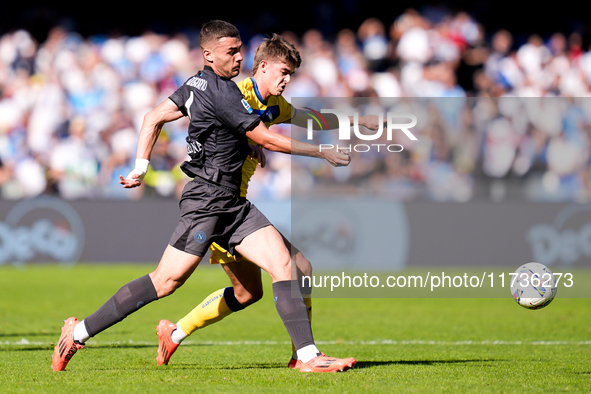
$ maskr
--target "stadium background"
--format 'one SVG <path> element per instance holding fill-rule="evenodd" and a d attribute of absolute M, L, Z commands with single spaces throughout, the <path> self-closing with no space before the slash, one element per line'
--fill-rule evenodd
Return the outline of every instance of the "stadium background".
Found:
<path fill-rule="evenodd" d="M 116 175 L 127 172 L 134 153 L 133 141 L 144 113 L 200 67 L 198 27 L 209 18 L 224 18 L 237 24 L 244 38 L 246 59 L 240 79 L 248 76 L 252 54 L 262 35 L 280 31 L 297 43 L 304 56 L 304 64 L 285 93 L 289 97 L 372 95 L 428 97 L 432 96 L 535 95 L 588 96 L 591 77 L 591 56 L 589 52 L 589 24 L 568 6 L 544 7 L 533 5 L 512 9 L 510 2 L 413 2 L 382 7 L 376 2 L 347 1 L 343 2 L 301 2 L 289 9 L 266 7 L 262 10 L 237 6 L 218 11 L 214 5 L 199 5 L 186 11 L 181 7 L 159 8 L 157 12 L 145 6 L 110 7 L 108 3 L 84 11 L 63 5 L 23 6 L 12 5 L 0 18 L 1 49 L 0 88 L 0 146 L 2 198 L 12 200 L 50 192 L 68 199 L 89 198 L 138 198 L 137 194 L 119 191 Z M 168 197 L 178 193 L 183 177 L 170 169 L 184 159 L 183 122 L 171 125 L 152 162 L 161 179 L 152 178 L 148 183 L 161 185 L 148 193 Z M 492 195 L 523 197 L 526 189 L 511 186 L 527 178 L 544 173 L 549 168 L 545 151 L 552 139 L 528 135 L 514 139 L 515 151 L 523 151 L 525 145 L 536 143 L 535 162 L 528 173 L 516 175 L 510 171 L 493 178 L 503 178 L 510 190 Z M 250 198 L 286 198 L 290 186 L 278 181 L 277 174 L 288 172 L 289 160 L 270 153 L 270 166 L 254 181 Z M 589 199 L 588 158 L 582 150 L 580 161 L 563 176 L 564 196 L 529 195 L 528 199 Z M 468 172 L 465 182 L 473 191 L 471 197 L 491 198 L 487 174 L 482 174 L 482 150 L 470 158 L 471 162 L 460 170 L 452 162 L 452 173 Z M 451 164 L 458 144 L 443 140 L 440 144 Z M 416 173 L 416 166 L 404 156 L 401 173 Z M 413 188 L 423 186 L 430 180 L 405 175 Z M 534 73 L 542 73 L 540 87 L 526 83 Z M 414 24 L 427 33 L 403 36 Z M 411 61 L 423 74 L 403 71 Z M 572 138 L 588 143 L 587 130 Z M 430 198 L 424 193 L 411 193 L 413 199 Z M 75 156 L 84 157 L 82 166 Z M 508 34 L 496 34 L 503 28 Z M 453 195 L 442 199 L 457 200 Z M 85 143 L 76 142 L 79 135 Z M 408 12 L 414 6 L 415 14 Z"/>
<path fill-rule="evenodd" d="M 243 34 L 245 61 L 239 80 L 248 76 L 253 52 L 263 36 L 275 32 L 283 33 L 301 49 L 305 61 L 284 94 L 289 97 L 374 95 L 428 97 L 541 96 L 588 97 L 591 81 L 590 25 L 568 2 L 551 8 L 528 2 L 516 9 L 510 1 L 409 2 L 393 4 L 354 1 L 317 3 L 303 1 L 295 7 L 219 7 L 209 4 L 182 5 L 166 7 L 100 5 L 87 8 L 62 5 L 12 5 L 0 17 L 0 190 L 3 215 L 8 215 L 18 202 L 41 195 L 58 197 L 72 203 L 84 216 L 93 210 L 96 221 L 117 209 L 142 209 L 142 204 L 131 208 L 112 208 L 126 200 L 158 200 L 171 210 L 159 210 L 174 224 L 176 199 L 186 179 L 178 170 L 178 163 L 185 159 L 185 121 L 168 124 L 154 152 L 145 189 L 122 191 L 117 181 L 132 168 L 138 129 L 144 114 L 202 66 L 197 38 L 200 24 L 216 17 L 235 23 Z M 392 174 L 398 184 L 387 198 L 411 204 L 415 202 L 510 203 L 555 202 L 551 209 L 538 205 L 519 229 L 522 238 L 533 225 L 551 222 L 567 203 L 587 203 L 591 197 L 589 181 L 589 121 L 582 127 L 574 127 L 566 142 L 561 135 L 547 135 L 542 132 L 501 136 L 499 140 L 475 134 L 476 148 L 465 155 L 466 140 L 432 136 L 432 153 L 419 163 L 410 155 L 401 155 Z M 292 193 L 290 175 L 298 164 L 284 155 L 268 153 L 269 165 L 253 179 L 249 197 L 258 203 L 287 201 Z M 513 164 L 485 169 L 483 155 L 487 148 L 491 155 L 525 157 L 529 165 L 519 168 Z M 126 249 L 122 237 L 90 234 L 98 251 L 103 244 L 118 245 L 104 261 L 116 261 L 116 251 Z M 498 236 L 508 224 L 501 221 L 488 238 L 492 252 L 509 239 Z M 477 241 L 466 256 L 450 256 L 450 261 L 473 262 L 482 249 Z M 534 252 L 524 240 L 517 249 L 500 248 L 525 260 Z M 162 226 L 162 233 L 145 235 L 151 239 L 166 240 L 170 227 Z M 450 222 L 445 213 L 436 213 L 431 220 L 438 223 Z M 370 172 L 360 175 L 370 182 L 386 173 Z M 421 238 L 426 234 L 417 230 L 413 214 L 409 230 Z M 429 254 L 417 256 L 411 249 L 410 257 L 425 262 L 432 261 Z M 427 212 L 423 206 L 407 205 L 407 212 Z M 562 262 L 571 264 L 586 256 L 583 252 Z M 86 225 L 87 232 L 111 226 Z M 567 155 L 573 159 L 566 168 L 560 159 Z M 429 216 L 425 214 L 418 221 L 428 228 Z M 475 212 L 488 212 L 486 217 L 498 217 L 494 209 Z M 289 133 L 289 127 L 276 126 L 275 131 Z M 142 256 L 157 256 L 143 246 Z M 458 240 L 439 239 L 442 247 Z M 587 222 L 579 221 L 572 226 L 576 231 Z M 553 156 L 546 154 L 551 146 L 559 153 Z M 477 236 L 466 222 L 466 234 Z M 161 244 L 146 242 L 160 251 Z M 131 256 L 121 255 L 120 259 L 134 261 Z M 433 231 L 431 235 L 436 240 L 440 233 Z M 85 256 L 87 262 L 98 258 Z"/>
<path fill-rule="evenodd" d="M 171 38 L 181 30 L 194 39 L 198 26 L 209 17 L 228 19 L 240 26 L 245 39 L 275 31 L 293 31 L 303 48 L 304 34 L 314 28 L 325 33 L 328 47 L 337 48 L 337 32 L 347 27 L 356 35 L 363 21 L 376 16 L 386 27 L 386 42 L 393 43 L 388 30 L 409 5 L 415 7 L 422 16 L 433 15 L 426 2 L 385 3 L 361 0 L 340 2 L 240 3 L 234 8 L 200 2 L 125 6 L 108 2 L 42 5 L 31 2 L 3 4 L 0 16 L 0 158 L 4 163 L 0 170 L 0 383 L 5 392 L 193 392 L 286 393 L 467 392 L 589 392 L 590 352 L 589 299 L 567 298 L 562 287 L 554 303 L 540 311 L 528 311 L 516 305 L 507 290 L 502 298 L 483 300 L 479 290 L 475 298 L 437 299 L 390 298 L 368 300 L 351 293 L 348 299 L 317 298 L 314 302 L 313 329 L 324 352 L 339 357 L 354 355 L 359 361 L 355 369 L 346 375 L 314 376 L 290 372 L 284 367 L 290 352 L 289 340 L 274 307 L 270 282 L 266 276 L 266 295 L 260 302 L 187 340 L 166 369 L 154 365 L 157 344 L 153 327 L 158 319 L 181 317 L 206 295 L 228 283 L 222 270 L 200 268 L 174 296 L 154 303 L 91 341 L 61 375 L 50 370 L 50 357 L 64 317 L 88 315 L 124 283 L 145 274 L 157 261 L 179 215 L 168 161 L 162 160 L 160 189 L 148 188 L 141 194 L 122 194 L 112 179 L 128 170 L 139 122 L 152 100 L 137 102 L 137 97 L 162 98 L 195 65 L 189 62 L 175 69 L 175 77 L 152 82 L 159 60 L 145 62 L 143 73 L 135 75 L 135 60 L 146 55 L 145 37 L 135 40 L 148 28 Z M 521 178 L 511 169 L 498 179 L 483 174 L 482 156 L 467 174 L 469 192 L 459 201 L 446 193 L 428 194 L 427 182 L 412 178 L 418 193 L 404 200 L 393 196 L 367 204 L 374 213 L 388 203 L 388 212 L 407 216 L 406 224 L 398 215 L 395 225 L 407 228 L 406 259 L 424 276 L 428 264 L 441 264 L 430 272 L 445 271 L 454 263 L 471 264 L 488 275 L 490 269 L 477 264 L 507 265 L 506 274 L 539 253 L 556 273 L 590 266 L 591 212 L 586 195 L 587 157 L 567 172 L 568 193 L 557 196 L 525 193 L 523 179 L 537 179 L 550 169 L 541 154 L 537 163 Z M 584 4 L 571 2 L 546 3 L 505 1 L 439 2 L 451 10 L 464 9 L 485 28 L 485 47 L 491 45 L 493 34 L 503 27 L 511 33 L 513 53 L 523 47 L 532 33 L 538 33 L 547 47 L 554 32 L 562 33 L 566 41 L 574 31 L 581 35 L 582 49 L 557 57 L 567 70 L 579 69 L 589 57 L 588 19 Z M 285 208 L 290 182 L 271 182 L 289 175 L 291 162 L 271 154 L 272 165 L 257 175 L 256 200 L 279 211 L 276 224 L 290 226 Z M 32 264 L 20 270 L 5 263 L 61 261 L 65 262 L 115 262 L 107 265 L 79 264 L 67 270 L 52 264 Z M 360 251 L 346 248 L 366 242 L 361 238 L 342 238 L 339 257 L 359 256 Z M 184 126 L 168 128 L 169 145 L 183 151 Z M 89 162 L 81 169 L 77 160 L 51 163 L 51 156 L 65 157 L 77 148 Z M 402 259 L 391 238 L 376 244 L 392 259 Z M 179 45 L 166 46 L 157 53 L 181 55 L 197 42 Z M 526 236 L 533 232 L 547 236 L 547 242 L 533 247 Z M 567 86 L 588 89 L 587 71 Z M 459 84 L 469 96 L 469 80 L 456 68 Z M 588 270 L 575 281 L 588 292 Z M 122 38 L 111 42 L 109 51 L 98 50 L 107 37 Z M 437 77 L 420 86 L 443 89 Z M 357 259 L 358 263 L 375 263 L 368 254 Z M 453 160 L 439 161 L 443 168 L 452 168 Z M 61 23 L 70 34 L 51 29 Z M 513 65 L 515 57 L 503 55 L 507 65 Z M 60 69 L 46 74 L 48 62 Z M 294 77 L 306 81 L 304 68 Z M 323 261 L 310 256 L 316 268 Z M 362 51 L 361 40 L 356 41 L 356 51 Z M 521 94 L 516 84 L 509 92 Z M 310 51 L 303 60 L 312 63 Z M 95 96 L 102 89 L 109 94 Z"/>

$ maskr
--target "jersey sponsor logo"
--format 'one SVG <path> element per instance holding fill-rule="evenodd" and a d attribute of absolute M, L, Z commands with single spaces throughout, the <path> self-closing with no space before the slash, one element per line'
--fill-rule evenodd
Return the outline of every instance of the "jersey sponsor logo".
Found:
<path fill-rule="evenodd" d="M 194 240 L 199 243 L 203 243 L 205 242 L 207 238 L 206 234 L 202 231 L 197 231 L 194 236 Z"/>
<path fill-rule="evenodd" d="M 186 84 L 187 85 L 191 86 L 199 90 L 204 91 L 207 89 L 208 83 L 206 80 L 198 77 L 194 76 L 187 81 Z"/>
<path fill-rule="evenodd" d="M 241 101 L 241 102 L 244 107 L 248 112 L 250 114 L 254 113 L 253 112 L 253 110 L 247 101 L 243 98 Z"/>

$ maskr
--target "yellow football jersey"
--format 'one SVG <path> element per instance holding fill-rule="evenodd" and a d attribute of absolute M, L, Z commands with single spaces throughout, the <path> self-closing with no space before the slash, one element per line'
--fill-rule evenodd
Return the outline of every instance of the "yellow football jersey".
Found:
<path fill-rule="evenodd" d="M 276 124 L 287 123 L 291 120 L 293 108 L 291 104 L 285 100 L 282 96 L 270 96 L 266 103 L 262 99 L 254 78 L 247 78 L 237 84 L 249 105 L 250 105 L 254 113 L 258 115 L 267 127 Z M 248 158 L 245 162 L 242 168 L 241 197 L 246 197 L 249 182 L 255 171 L 258 164 L 258 160 Z M 254 142 L 249 140 L 252 145 Z"/>
<path fill-rule="evenodd" d="M 281 96 L 270 96 L 266 103 L 262 99 L 256 83 L 252 77 L 237 83 L 245 99 L 252 108 L 254 113 L 258 115 L 267 127 L 276 124 L 285 123 L 289 123 L 292 117 L 293 109 L 292 105 Z M 257 167 L 259 160 L 247 158 L 242 168 L 241 197 L 246 197 L 249 182 Z M 209 261 L 213 264 L 242 260 L 240 256 L 233 256 L 223 248 L 214 242 L 210 247 L 212 254 Z M 252 140 L 248 143 L 255 144 Z"/>

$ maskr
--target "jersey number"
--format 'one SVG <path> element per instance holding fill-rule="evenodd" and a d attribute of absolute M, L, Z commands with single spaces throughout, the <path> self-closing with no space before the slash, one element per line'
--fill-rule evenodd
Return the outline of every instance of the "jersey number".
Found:
<path fill-rule="evenodd" d="M 191 90 L 189 98 L 187 100 L 184 105 L 185 109 L 190 120 L 191 118 L 191 114 L 190 107 L 192 104 L 194 100 L 193 92 Z"/>

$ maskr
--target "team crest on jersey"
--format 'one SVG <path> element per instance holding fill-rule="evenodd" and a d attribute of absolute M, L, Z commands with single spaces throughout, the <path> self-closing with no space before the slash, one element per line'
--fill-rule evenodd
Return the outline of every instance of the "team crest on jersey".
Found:
<path fill-rule="evenodd" d="M 254 113 L 253 112 L 253 110 L 247 101 L 243 98 L 241 101 L 241 102 L 245 108 L 248 112 L 250 114 Z"/>
<path fill-rule="evenodd" d="M 194 240 L 198 243 L 203 243 L 206 241 L 207 237 L 204 231 L 197 231 L 194 235 Z"/>

